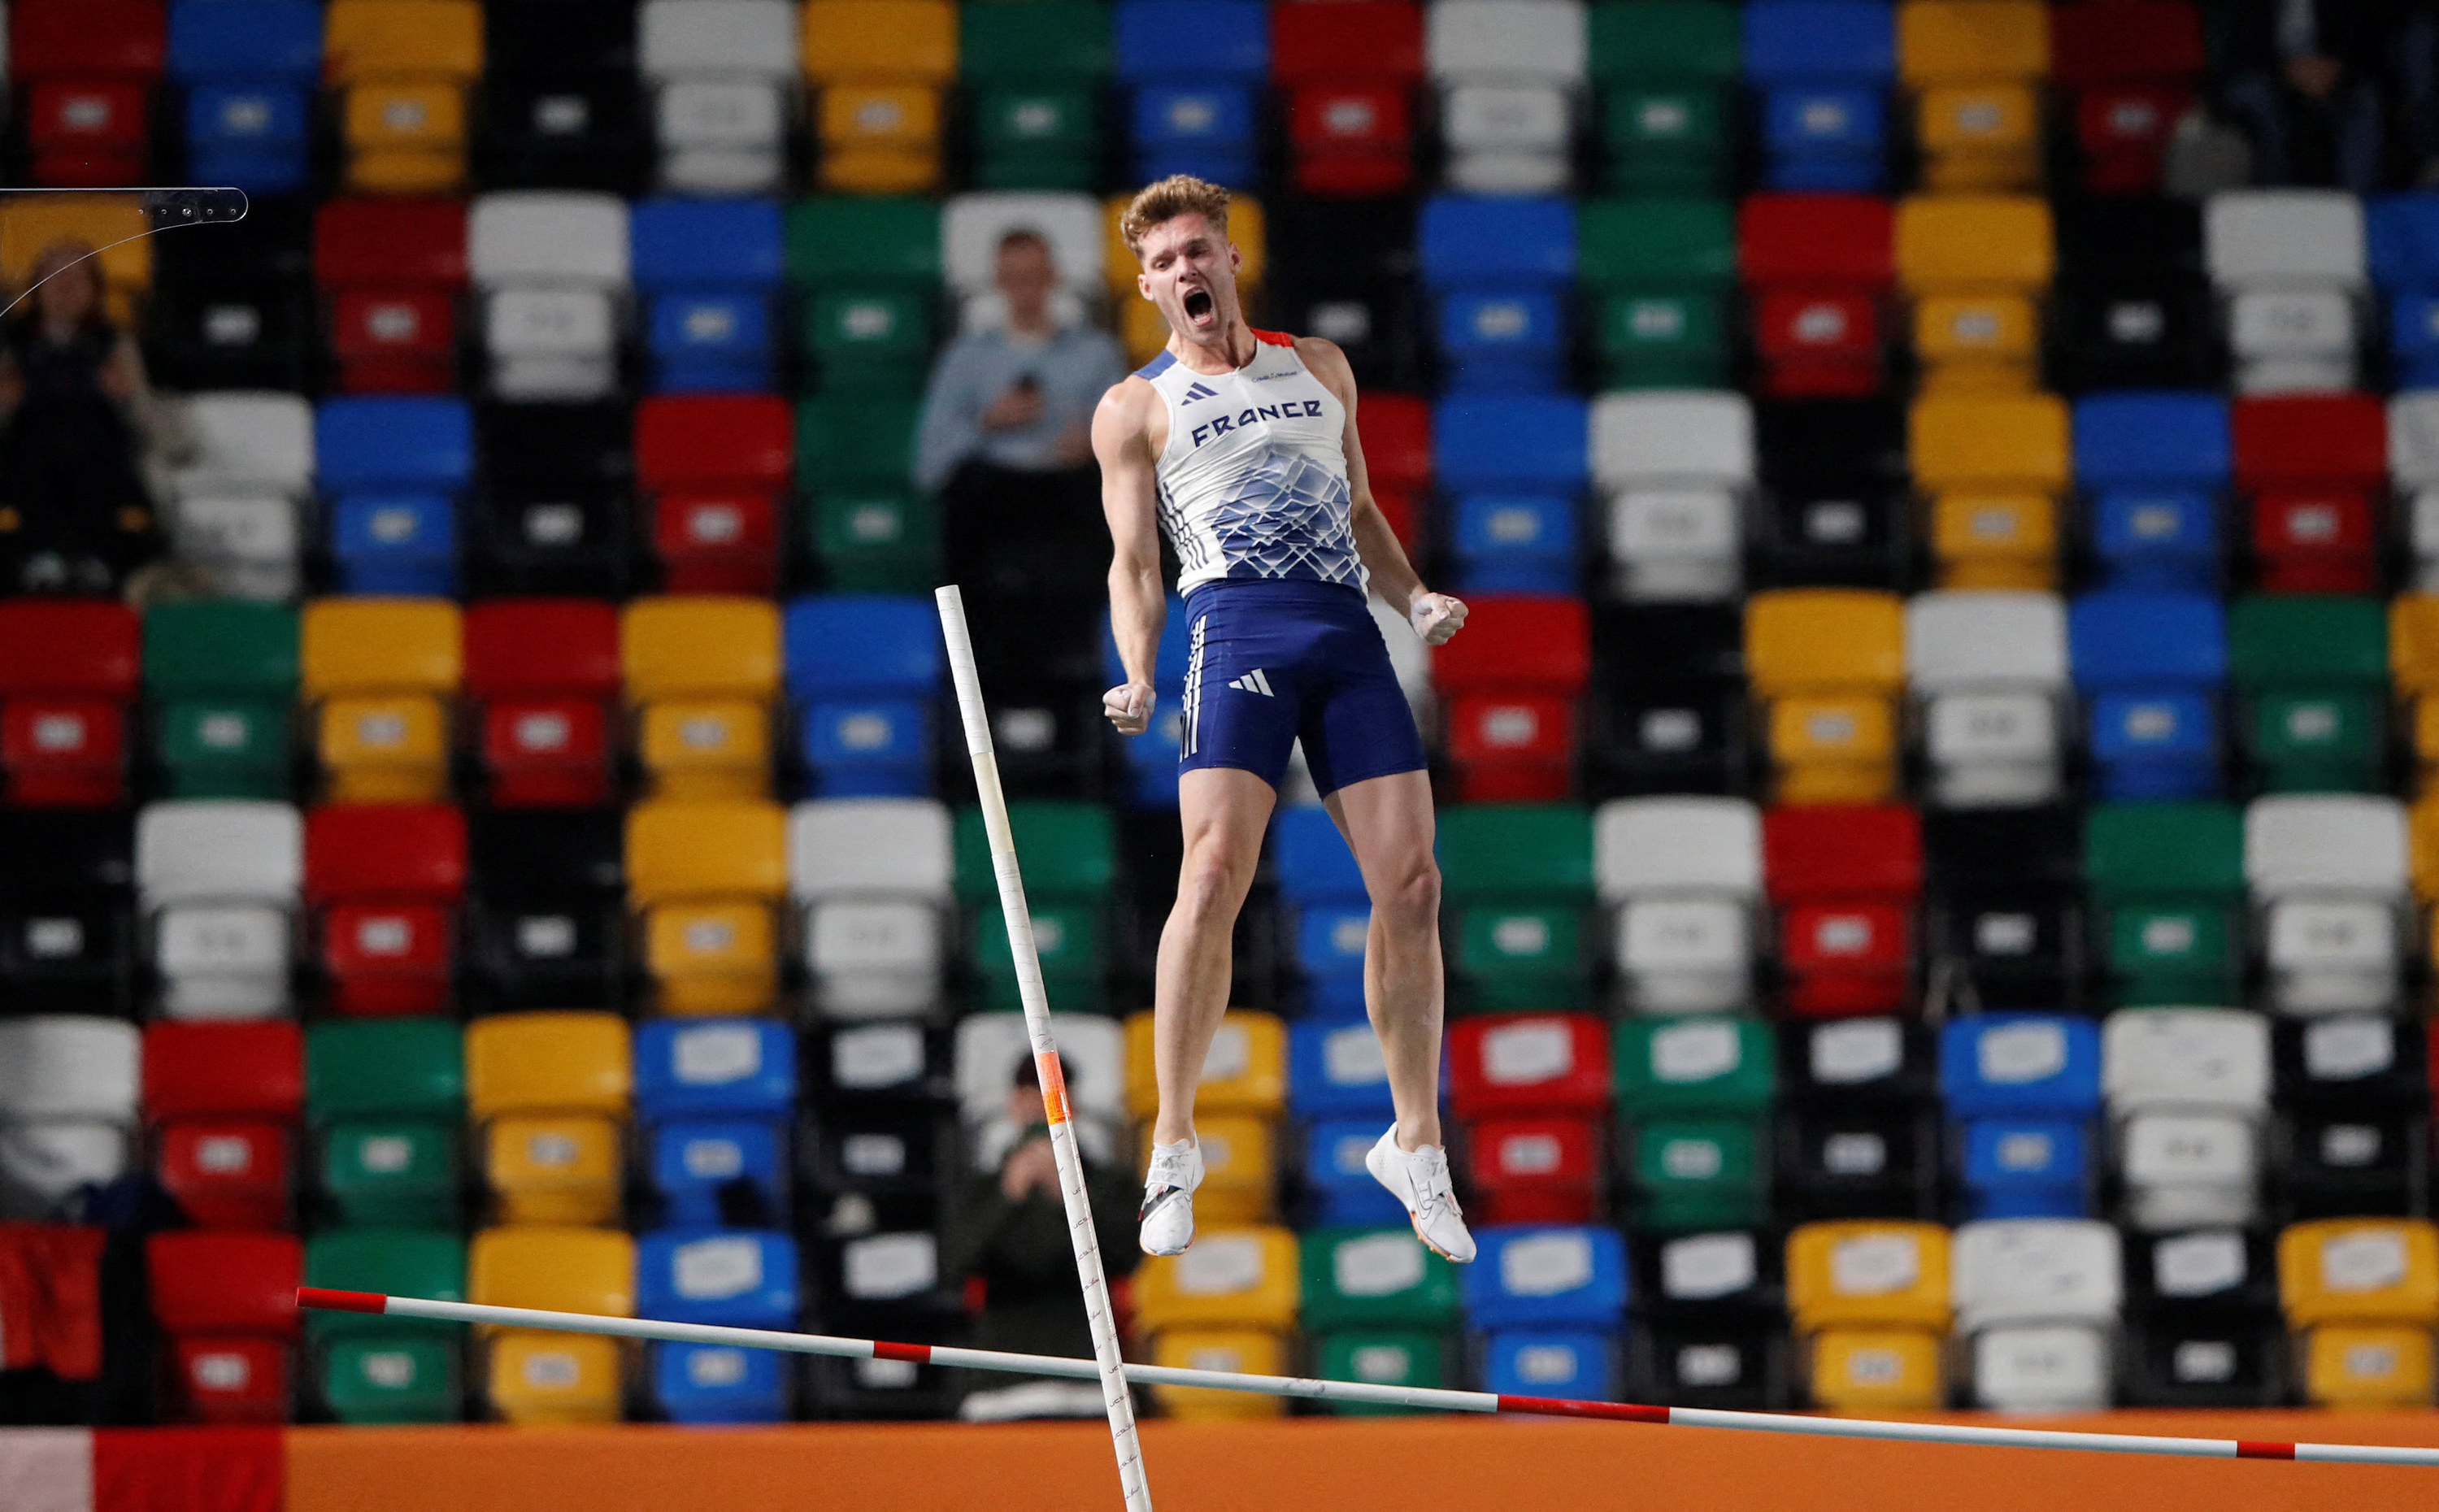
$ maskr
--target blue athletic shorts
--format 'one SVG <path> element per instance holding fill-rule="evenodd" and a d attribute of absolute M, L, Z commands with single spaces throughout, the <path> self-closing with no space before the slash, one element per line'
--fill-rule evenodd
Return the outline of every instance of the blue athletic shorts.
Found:
<path fill-rule="evenodd" d="M 1189 649 L 1181 735 L 1181 772 L 1215 767 L 1246 769 L 1277 789 L 1287 770 L 1294 742 L 1301 738 L 1308 765 L 1322 794 L 1373 777 L 1427 768 L 1426 755 L 1380 632 L 1361 591 L 1345 585 L 1293 579 L 1221 579 L 1195 587 L 1184 602 Z"/>

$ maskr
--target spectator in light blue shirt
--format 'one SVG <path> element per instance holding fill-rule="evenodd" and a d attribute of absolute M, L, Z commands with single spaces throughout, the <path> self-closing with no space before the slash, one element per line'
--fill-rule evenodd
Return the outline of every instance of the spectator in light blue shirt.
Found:
<path fill-rule="evenodd" d="M 1103 393 L 1125 375 L 1121 349 L 1108 333 L 1076 318 L 1061 319 L 1059 275 L 1047 240 L 1037 232 L 1018 228 L 1003 238 L 996 252 L 995 298 L 988 298 L 939 357 L 930 378 L 913 472 L 917 488 L 940 493 L 952 569 L 966 582 L 1000 579 L 1004 589 L 1049 588 L 1051 583 L 1004 581 L 1037 556 L 1044 565 L 1073 563 L 1076 550 L 1094 542 L 1099 560 L 1089 567 L 1088 584 L 1096 583 L 1108 561 L 1090 438 L 1091 417 Z"/>

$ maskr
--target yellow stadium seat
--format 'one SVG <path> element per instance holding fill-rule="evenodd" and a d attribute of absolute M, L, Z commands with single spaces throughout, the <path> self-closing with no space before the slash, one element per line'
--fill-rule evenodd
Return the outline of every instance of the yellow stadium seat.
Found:
<path fill-rule="evenodd" d="M 424 695 L 376 695 L 331 698 L 320 706 L 317 736 L 320 757 L 329 776 L 324 796 L 333 803 L 416 803 L 438 801 L 447 795 L 448 725 L 440 701 Z"/>
<path fill-rule="evenodd" d="M 1895 233 L 1898 280 L 1910 294 L 2026 293 L 2046 290 L 2055 272 L 2055 252 L 2050 209 L 2042 199 L 2024 195 L 1936 194 L 1910 196 L 1898 204 Z"/>
<path fill-rule="evenodd" d="M 2393 681 L 2402 692 L 2418 695 L 2439 690 L 2439 595 L 2415 593 L 2397 596 L 2390 605 L 2390 650 Z"/>
<path fill-rule="evenodd" d="M 814 0 L 804 8 L 802 22 L 802 59 L 805 75 L 815 83 L 898 82 L 941 85 L 953 81 L 957 71 L 958 33 L 957 7 L 950 0 Z"/>
<path fill-rule="evenodd" d="M 632 1089 L 632 1064 L 627 1025 L 615 1012 L 568 1010 L 514 1013 L 478 1018 L 468 1024 L 463 1041 L 469 1113 L 478 1121 L 507 1113 L 541 1112 L 588 1112 L 623 1117 Z"/>
<path fill-rule="evenodd" d="M 454 82 L 418 80 L 374 80 L 348 88 L 343 115 L 344 136 L 349 152 L 347 170 L 347 187 L 371 194 L 418 194 L 444 192 L 456 187 L 466 175 L 467 113 L 463 87 Z"/>
<path fill-rule="evenodd" d="M 1267 276 L 1267 222 L 1260 201 L 1249 195 L 1232 192 L 1228 212 L 1228 238 L 1237 247 L 1241 260 L 1237 273 L 1238 283 L 1247 288 L 1260 288 Z M 1128 247 L 1120 229 L 1120 220 L 1130 197 L 1121 194 L 1107 201 L 1105 222 L 1107 236 L 1103 268 L 1113 295 L 1123 301 L 1141 301 L 1136 280 L 1141 269 L 1139 260 Z"/>
<path fill-rule="evenodd" d="M 1161 1333 L 1154 1344 L 1152 1362 L 1161 1366 L 1273 1376 L 1287 1373 L 1286 1348 L 1279 1334 L 1255 1329 L 1181 1329 Z M 1152 1390 L 1166 1415 L 1180 1420 L 1225 1422 L 1274 1418 L 1285 1414 L 1286 1398 L 1268 1394 L 1161 1385 Z"/>
<path fill-rule="evenodd" d="M 1173 332 L 1156 305 L 1140 297 L 1130 289 L 1119 296 L 1124 302 L 1119 305 L 1122 341 L 1130 361 L 1139 365 L 1149 362 L 1165 348 Z"/>
<path fill-rule="evenodd" d="M 2414 804 L 2410 811 L 2410 839 L 2411 871 L 2416 895 L 2427 901 L 2439 897 L 2439 793 L 2426 796 Z"/>
<path fill-rule="evenodd" d="M 1932 528 L 1933 552 L 1938 569 L 1937 587 L 1948 590 L 2054 590 L 2056 585 L 2058 532 L 2056 501 L 2044 494 L 1960 489 L 1941 493 L 1933 500 Z"/>
<path fill-rule="evenodd" d="M 768 701 L 777 692 L 781 671 L 780 621 L 777 606 L 770 600 L 719 596 L 646 596 L 631 602 L 622 614 L 621 662 L 627 697 L 637 703 L 677 697 L 729 697 Z"/>
<path fill-rule="evenodd" d="M 2038 98 L 2032 89 L 2021 84 L 1985 82 L 1938 86 L 1925 90 L 1916 104 L 1916 132 L 1925 152 L 1920 184 L 1929 191 L 1948 194 L 2000 193 L 2038 187 L 2041 176 Z"/>
<path fill-rule="evenodd" d="M 365 692 L 420 692 L 442 696 L 454 693 L 462 678 L 462 638 L 458 605 L 443 598 L 349 596 L 316 599 L 304 606 L 300 628 L 300 687 L 306 700 Z"/>
<path fill-rule="evenodd" d="M 823 187 L 845 193 L 906 193 L 936 188 L 940 172 L 941 91 L 929 86 L 896 84 L 840 84 L 824 90 L 817 111 Z"/>
<path fill-rule="evenodd" d="M 2412 1322 L 2439 1325 L 2439 1228 L 2424 1219 L 2362 1218 L 2316 1220 L 2290 1225 L 2281 1235 L 2277 1251 L 2281 1302 L 2290 1325 L 2303 1328 L 2331 1322 Z"/>
<path fill-rule="evenodd" d="M 1810 1386 L 1816 1404 L 1828 1410 L 1933 1410 L 1942 1405 L 1941 1338 L 1926 1329 L 1900 1327 L 1840 1327 L 1824 1330 L 1811 1339 Z"/>
<path fill-rule="evenodd" d="M 1949 1232 L 1935 1223 L 1856 1220 L 1803 1224 L 1788 1239 L 1787 1266 L 1789 1307 L 1800 1332 L 1839 1325 L 1915 1327 L 1944 1333 L 1950 1316 Z"/>
<path fill-rule="evenodd" d="M 2049 69 L 2049 24 L 2046 7 L 2038 0 L 1905 0 L 1897 13 L 1898 67 L 1902 80 L 1915 87 L 1956 81 L 2038 79 Z"/>
<path fill-rule="evenodd" d="M 22 289 L 34 261 L 44 250 L 62 240 L 81 241 L 97 249 L 113 318 L 124 320 L 131 314 L 131 295 L 151 289 L 153 239 L 145 234 L 148 228 L 139 195 L 102 193 L 21 193 L 0 198 L 0 280 L 12 290 Z"/>
<path fill-rule="evenodd" d="M 1284 1330 L 1294 1325 L 1299 1297 L 1297 1240 L 1291 1231 L 1272 1224 L 1198 1232 L 1193 1246 L 1180 1255 L 1148 1258 L 1134 1280 L 1138 1322 L 1154 1332 L 1180 1326 L 1238 1327 Z"/>
<path fill-rule="evenodd" d="M 771 763 L 770 713 L 764 704 L 746 701 L 679 699 L 649 704 L 642 712 L 639 749 L 642 763 L 652 778 L 652 797 L 684 800 L 762 798 L 769 794 Z"/>
<path fill-rule="evenodd" d="M 1925 394 L 1975 393 L 2021 394 L 2034 388 L 2038 342 L 2038 320 L 2031 300 L 2021 295 L 1998 294 L 1927 295 L 1915 304 L 1914 324 L 1915 349 L 1924 366 L 1921 384 Z"/>
<path fill-rule="evenodd" d="M 620 1422 L 622 1351 L 617 1341 L 605 1336 L 529 1329 L 506 1330 L 490 1342 L 487 1384 L 492 1412 L 504 1422 L 520 1426 L 553 1426 Z"/>
<path fill-rule="evenodd" d="M 634 1303 L 634 1252 L 631 1236 L 616 1229 L 540 1225 L 512 1225 L 482 1229 L 472 1239 L 468 1258 L 468 1301 L 484 1305 L 632 1317 Z"/>
<path fill-rule="evenodd" d="M 2347 1408 L 2401 1408 L 2432 1406 L 2434 1379 L 2433 1338 L 2429 1327 L 2407 1325 L 2334 1325 L 2309 1329 L 2305 1343 L 2305 1382 L 2307 1398 L 2316 1405 Z"/>
<path fill-rule="evenodd" d="M 1756 693 L 1766 696 L 1833 690 L 1893 694 L 1904 685 L 1903 600 L 1892 593 L 1844 589 L 1785 589 L 1756 593 L 1746 605 L 1746 642 L 1750 679 Z"/>
<path fill-rule="evenodd" d="M 1272 1013 L 1234 1009 L 1227 1012 L 1212 1041 L 1196 1092 L 1197 1109 L 1206 1112 L 1274 1115 L 1284 1109 L 1286 1036 L 1280 1019 Z M 1153 1061 L 1153 1014 L 1147 1010 L 1130 1016 L 1127 1023 L 1127 1093 L 1131 1113 L 1139 1119 L 1148 1119 L 1158 1111 L 1159 1097 Z"/>
<path fill-rule="evenodd" d="M 786 893 L 786 813 L 774 804 L 748 801 L 681 803 L 653 799 L 636 806 L 627 815 L 626 843 L 630 902 L 640 908 L 666 902 L 747 898 L 774 899 Z"/>
<path fill-rule="evenodd" d="M 332 0 L 326 13 L 324 76 L 327 82 L 350 85 L 366 80 L 426 79 L 472 81 L 481 74 L 484 55 L 483 12 L 479 0 Z"/>
<path fill-rule="evenodd" d="M 1933 395 L 1915 400 L 1909 418 L 1910 462 L 1917 487 L 1932 494 L 1953 488 L 1985 489 L 2003 485 L 2052 492 L 2067 487 L 2072 470 L 2068 407 L 2059 398 L 2047 394 L 2018 395 Z"/>
<path fill-rule="evenodd" d="M 1769 749 L 1779 774 L 1773 795 L 1779 803 L 1794 805 L 1881 802 L 1891 795 L 1896 780 L 1896 718 L 1892 700 L 1883 697 L 1794 695 L 1774 700 L 1769 711 Z"/>
<path fill-rule="evenodd" d="M 1274 1125 L 1269 1119 L 1246 1114 L 1199 1114 L 1195 1130 L 1204 1165 L 1204 1179 L 1195 1195 L 1196 1213 L 1202 1218 L 1219 1225 L 1255 1224 L 1274 1218 L 1277 1173 Z M 1143 1127 L 1138 1159 L 1149 1160 L 1151 1130 L 1148 1122 Z"/>
<path fill-rule="evenodd" d="M 647 915 L 647 968 L 658 987 L 662 1010 L 679 1014 L 739 1014 L 762 1012 L 771 1007 L 777 992 L 777 942 L 771 906 L 755 900 L 668 903 L 651 908 Z"/>
<path fill-rule="evenodd" d="M 485 1160 L 487 1185 L 497 1197 L 499 1220 L 510 1224 L 613 1225 L 619 1219 L 623 1158 L 620 1125 L 600 1114 L 509 1114 L 492 1120 L 486 1132 Z"/>

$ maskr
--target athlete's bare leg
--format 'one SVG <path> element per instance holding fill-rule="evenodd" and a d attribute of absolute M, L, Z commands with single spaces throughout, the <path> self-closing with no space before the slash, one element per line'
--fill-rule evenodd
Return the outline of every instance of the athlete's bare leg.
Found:
<path fill-rule="evenodd" d="M 1365 958 L 1365 998 L 1369 1017 L 1381 1043 L 1397 1115 L 1398 1145 L 1404 1150 L 1443 1144 L 1437 1111 L 1444 995 L 1438 920 L 1441 879 L 1433 854 L 1434 816 L 1428 774 L 1416 770 L 1352 783 L 1326 797 L 1324 804 L 1351 846 L 1372 903 Z"/>
<path fill-rule="evenodd" d="M 1236 920 L 1253 880 L 1276 796 L 1272 787 L 1255 774 L 1235 768 L 1202 768 L 1180 775 L 1180 809 L 1184 845 L 1176 899 L 1162 934 L 1155 974 L 1154 1062 L 1161 1101 L 1152 1135 L 1157 1144 L 1191 1139 L 1196 1089 L 1207 1052 L 1227 1007 L 1232 985 L 1232 945 Z"/>

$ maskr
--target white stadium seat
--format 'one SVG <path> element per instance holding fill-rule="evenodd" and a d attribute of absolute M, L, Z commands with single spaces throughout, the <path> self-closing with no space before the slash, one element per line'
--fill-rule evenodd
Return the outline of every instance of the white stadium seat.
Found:
<path fill-rule="evenodd" d="M 1595 876 L 1602 900 L 1617 906 L 1612 949 L 1630 1006 L 1646 1012 L 1705 1012 L 1737 1008 L 1751 1002 L 1755 909 L 1761 883 L 1759 816 L 1751 803 L 1732 798 L 1682 797 L 1613 800 L 1601 808 L 1594 823 Z"/>
<path fill-rule="evenodd" d="M 1948 592 L 1919 595 L 1907 603 L 1906 648 L 1909 682 L 1923 709 L 1923 725 L 1936 802 L 1950 807 L 2036 804 L 2055 799 L 2063 774 L 2059 706 L 2069 679 L 2064 604 L 2056 595 L 2029 592 Z"/>
<path fill-rule="evenodd" d="M 490 388 L 502 398 L 526 400 L 596 399 L 610 393 L 616 384 L 616 360 L 630 275 L 627 205 L 614 195 L 567 191 L 515 191 L 483 195 L 475 201 L 469 221 L 469 272 L 483 295 L 485 343 L 490 357 Z"/>
<path fill-rule="evenodd" d="M 2228 301 L 2229 344 L 2236 360 L 2235 387 L 2241 393 L 2348 389 L 2355 382 L 2366 268 L 2364 218 L 2354 195 L 2329 189 L 2235 190 L 2212 196 L 2205 208 L 2205 256 L 2211 276 Z"/>
<path fill-rule="evenodd" d="M 797 8 L 783 0 L 647 0 L 638 18 L 638 67 L 654 90 L 662 187 L 681 192 L 725 195 L 766 193 L 778 189 L 784 178 L 786 136 L 800 62 Z"/>
<path fill-rule="evenodd" d="M 939 1002 L 953 865 L 950 819 L 945 806 L 932 799 L 879 798 L 806 802 L 790 814 L 791 894 L 806 911 L 805 944 L 816 1005 L 834 1017 L 899 1016 L 930 1012 Z"/>
<path fill-rule="evenodd" d="M 2305 1014 L 2394 1008 L 2400 995 L 2403 920 L 2408 899 L 2407 818 L 2402 804 L 2386 797 L 2314 793 L 2256 799 L 2246 811 L 2245 865 L 2270 963 L 2271 1005 L 2284 1012 Z"/>
<path fill-rule="evenodd" d="M 2114 1324 L 2122 1298 L 2120 1242 L 2116 1231 L 2108 1223 L 2086 1219 L 2029 1218 L 1977 1221 L 1958 1227 L 1951 1239 L 1951 1294 L 1959 1332 L 1968 1334 L 2005 1324 L 2069 1322 Z"/>
<path fill-rule="evenodd" d="M 1559 193 L 1569 187 L 1572 140 L 1589 56 L 1585 7 L 1577 0 L 1436 0 L 1428 15 L 1428 62 L 1441 97 L 1442 132 L 1449 150 L 1448 185 L 1458 191 L 1489 194 Z"/>
<path fill-rule="evenodd" d="M 1594 484 L 1605 495 L 1613 586 L 1625 597 L 1647 600 L 1733 598 L 1741 589 L 1743 500 L 1756 472 L 1751 403 L 1739 393 L 1704 390 L 1658 390 L 1606 395 L 1594 401 L 1589 417 L 1589 447 Z"/>
<path fill-rule="evenodd" d="M 2413 587 L 2425 593 L 2439 591 L 2439 391 L 2422 390 L 2398 393 L 2390 400 L 2388 420 L 2389 465 L 2393 488 L 2406 503 L 2409 543 L 2413 560 Z"/>
<path fill-rule="evenodd" d="M 1034 231 L 1047 241 L 1061 286 L 1091 305 L 1101 297 L 1108 235 L 1103 207 L 1088 194 L 1045 192 L 989 192 L 956 195 L 948 201 L 940 218 L 942 273 L 951 289 L 964 298 L 984 294 L 993 286 L 999 244 L 1010 232 Z"/>
<path fill-rule="evenodd" d="M 277 599 L 293 596 L 298 589 L 299 547 L 298 507 L 313 490 L 313 416 L 303 397 L 283 393 L 232 391 L 193 396 L 184 403 L 182 425 L 188 446 L 170 473 L 169 532 L 178 559 L 212 572 L 223 589 L 236 596 Z"/>
<path fill-rule="evenodd" d="M 215 800 L 151 804 L 139 814 L 136 835 L 137 892 L 151 923 L 153 962 L 163 975 L 162 1010 L 175 1018 L 242 1018 L 279 1014 L 289 1007 L 294 914 L 301 880 L 303 826 L 293 806 L 261 801 Z"/>
<path fill-rule="evenodd" d="M 991 1169 L 1019 1132 L 1005 1113 L 1016 1061 L 1031 1053 L 1024 1017 L 1017 1013 L 980 1013 L 958 1023 L 955 1044 L 955 1081 L 961 1116 L 980 1168 Z M 1124 1030 L 1116 1021 L 1097 1015 L 1052 1014 L 1049 1024 L 1066 1071 L 1079 1145 L 1098 1159 L 1118 1158 L 1117 1137 L 1126 1123 Z"/>

